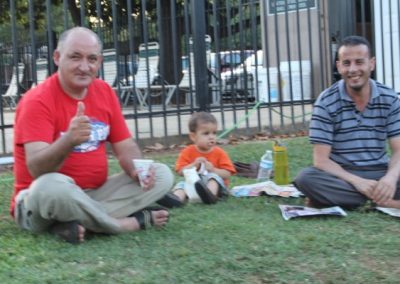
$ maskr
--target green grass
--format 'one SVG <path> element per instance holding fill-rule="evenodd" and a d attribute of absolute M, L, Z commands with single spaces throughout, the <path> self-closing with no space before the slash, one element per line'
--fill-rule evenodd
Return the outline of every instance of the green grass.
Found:
<path fill-rule="evenodd" d="M 166 228 L 159 230 L 155 229 L 116 236 L 93 236 L 82 245 L 74 246 L 59 241 L 48 235 L 35 235 L 19 230 L 8 216 L 8 202 L 12 187 L 12 175 L 2 174 L 0 180 L 0 283 L 398 283 L 400 272 L 398 247 L 400 247 L 400 220 L 378 212 L 350 211 L 345 218 L 321 217 L 283 221 L 277 204 L 302 204 L 303 200 L 263 197 L 237 199 L 232 197 L 213 206 L 191 204 L 183 208 L 170 210 L 171 218 Z M 311 150 L 306 138 L 287 139 L 290 165 L 290 173 L 293 178 L 299 170 L 311 163 Z M 246 142 L 238 145 L 225 147 L 232 159 L 247 162 L 258 160 L 267 147 L 272 145 L 268 142 Z M 177 154 L 148 155 L 173 167 Z M 254 181 L 243 178 L 232 177 L 232 185 L 250 183 Z M 116 161 L 110 161 L 110 171 L 115 173 L 118 169 Z"/>

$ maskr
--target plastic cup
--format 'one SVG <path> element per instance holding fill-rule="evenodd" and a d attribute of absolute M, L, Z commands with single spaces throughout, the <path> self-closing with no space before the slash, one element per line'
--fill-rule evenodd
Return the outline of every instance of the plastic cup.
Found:
<path fill-rule="evenodd" d="M 185 185 L 184 190 L 189 199 L 190 202 L 201 202 L 201 200 L 196 191 L 194 185 L 196 181 L 200 180 L 199 174 L 198 173 L 195 168 L 189 168 L 183 170 L 183 174 L 185 178 Z"/>
<path fill-rule="evenodd" d="M 135 168 L 138 175 L 139 180 L 140 184 L 143 188 L 144 185 L 143 182 L 147 177 L 150 166 L 154 163 L 154 161 L 150 159 L 133 159 L 133 163 Z"/>

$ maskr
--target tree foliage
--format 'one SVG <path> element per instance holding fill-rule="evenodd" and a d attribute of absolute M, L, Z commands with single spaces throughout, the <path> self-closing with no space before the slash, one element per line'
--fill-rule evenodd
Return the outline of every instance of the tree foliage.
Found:
<path fill-rule="evenodd" d="M 73 26 L 85 26 L 100 32 L 106 48 L 114 47 L 116 35 L 120 53 L 127 54 L 133 51 L 128 47 L 134 41 L 134 48 L 133 52 L 137 53 L 139 44 L 148 40 L 156 40 L 164 44 L 161 48 L 161 56 L 165 61 L 163 65 L 166 70 L 161 70 L 167 79 L 172 80 L 171 76 L 173 66 L 180 66 L 181 53 L 188 49 L 184 47 L 183 35 L 191 36 L 190 31 L 191 21 L 190 17 L 185 17 L 185 12 L 190 11 L 190 1 L 200 1 L 198 0 L 103 0 L 53 0 L 49 1 L 39 0 L 20 0 L 12 2 L 6 0 L 0 2 L 0 45 L 8 47 L 12 45 L 13 16 L 15 15 L 16 31 L 18 45 L 29 45 L 32 37 L 30 31 L 33 27 L 37 47 L 47 44 L 50 32 L 54 39 L 64 30 Z M 212 43 L 218 37 L 220 50 L 229 49 L 252 48 L 254 31 L 251 19 L 251 8 L 259 15 L 259 9 L 254 8 L 259 4 L 259 0 L 203 0 L 205 3 L 206 15 L 204 15 L 206 23 L 206 33 L 213 38 Z M 176 62 L 172 62 L 173 42 L 178 46 L 178 56 L 174 58 Z M 256 24 L 259 30 L 259 17 L 256 17 Z M 15 10 L 11 9 L 11 3 L 15 3 Z M 191 17 L 197 11 L 191 11 Z M 130 21 L 133 25 L 128 29 Z M 188 18 L 190 22 L 185 22 Z M 47 5 L 48 1 L 51 5 Z"/>
<path fill-rule="evenodd" d="M 83 1 L 75 0 L 66 0 L 67 9 L 64 10 L 64 0 L 52 0 L 50 7 L 46 7 L 47 1 L 41 0 L 19 0 L 13 2 L 15 6 L 15 19 L 17 26 L 17 32 L 20 41 L 26 41 L 29 37 L 30 24 L 33 25 L 36 34 L 39 38 L 43 37 L 49 27 L 47 15 L 50 15 L 51 29 L 57 33 L 72 26 L 83 25 L 95 29 L 100 27 L 104 30 L 112 30 L 113 24 L 116 24 L 118 28 L 122 30 L 127 27 L 129 18 L 137 25 L 136 30 L 140 36 L 143 22 L 145 21 L 150 28 L 155 29 L 157 21 L 157 4 L 161 6 L 161 11 L 164 11 L 163 18 L 168 19 L 170 10 L 171 1 L 175 3 L 178 27 L 183 31 L 183 21 L 184 5 L 191 2 L 183 0 L 156 0 L 151 1 L 135 0 L 131 1 L 127 0 L 87 0 Z M 251 26 L 250 19 L 250 3 L 256 3 L 260 1 L 248 0 L 233 0 L 227 1 L 219 0 L 205 0 L 207 15 L 207 33 L 213 37 L 215 33 L 214 29 L 218 29 L 218 33 L 222 38 L 229 37 L 239 32 L 241 25 L 247 28 Z M 11 1 L 0 1 L 0 42 L 6 43 L 11 41 L 12 11 L 10 7 Z M 214 4 L 217 8 L 216 22 L 214 22 L 213 9 Z M 68 25 L 69 26 L 65 26 L 65 18 Z M 28 13 L 30 8 L 33 14 Z M 161 28 L 168 28 L 165 25 Z M 128 8 L 128 3 L 132 4 Z M 257 24 L 259 24 L 259 18 Z"/>

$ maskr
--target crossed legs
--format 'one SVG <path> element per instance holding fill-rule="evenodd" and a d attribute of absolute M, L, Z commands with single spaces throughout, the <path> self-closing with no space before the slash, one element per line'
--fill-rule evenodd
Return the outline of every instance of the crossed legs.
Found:
<path fill-rule="evenodd" d="M 140 224 L 137 218 L 128 216 L 143 209 L 163 197 L 171 189 L 173 182 L 173 175 L 166 165 L 156 164 L 156 184 L 154 188 L 148 191 L 143 191 L 137 184 L 124 174 L 120 174 L 109 178 L 105 185 L 96 190 L 82 190 L 70 177 L 57 173 L 52 173 L 41 176 L 33 182 L 23 198 L 17 202 L 17 209 L 16 220 L 20 226 L 33 232 L 45 232 L 55 223 L 76 221 L 80 224 L 78 229 L 79 239 L 83 240 L 86 229 L 94 232 L 109 233 L 113 234 L 140 230 Z M 151 210 L 151 223 L 157 227 L 165 225 L 168 220 L 168 210 Z"/>
<path fill-rule="evenodd" d="M 310 199 L 311 203 L 323 206 L 342 206 L 346 208 L 355 208 L 364 204 L 368 199 L 368 198 L 355 189 L 351 184 L 333 175 L 313 167 L 309 167 L 302 170 L 295 179 L 294 184 L 295 182 L 297 188 L 301 191 Z M 385 175 L 386 170 L 351 170 L 345 169 L 350 172 L 361 177 L 378 180 Z M 400 207 L 400 184 L 398 181 L 397 190 L 395 194 L 394 200 L 389 204 L 394 207 Z"/>

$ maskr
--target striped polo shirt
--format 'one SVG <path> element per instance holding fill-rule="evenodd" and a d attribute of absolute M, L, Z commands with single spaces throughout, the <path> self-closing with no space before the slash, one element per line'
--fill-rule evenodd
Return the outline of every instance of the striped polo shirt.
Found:
<path fill-rule="evenodd" d="M 371 92 L 371 97 L 365 109 L 361 112 L 356 109 L 356 105 L 346 92 L 345 87 L 345 82 L 341 80 L 322 92 L 315 103 L 309 130 L 309 139 L 312 144 L 324 144 L 332 146 L 330 158 L 334 161 L 343 166 L 370 166 L 387 165 L 389 160 L 386 151 L 386 139 L 400 136 L 400 101 L 393 90 L 371 79 L 370 78 Z"/>

